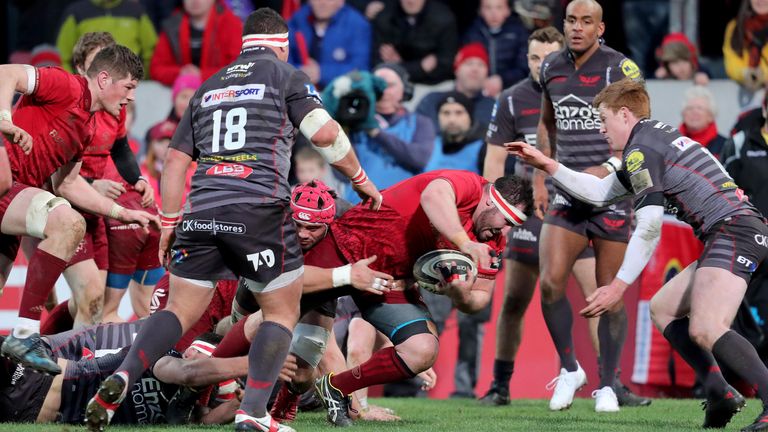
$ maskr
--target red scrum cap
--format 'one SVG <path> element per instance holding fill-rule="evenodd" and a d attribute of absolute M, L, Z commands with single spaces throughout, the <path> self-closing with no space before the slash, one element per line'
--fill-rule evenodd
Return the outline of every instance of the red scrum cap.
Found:
<path fill-rule="evenodd" d="M 320 180 L 313 180 L 307 183 L 297 185 L 294 189 L 292 194 L 291 201 L 292 216 L 294 220 L 301 222 L 316 224 L 329 224 L 334 221 L 336 211 L 335 200 L 331 193 L 331 189 Z"/>

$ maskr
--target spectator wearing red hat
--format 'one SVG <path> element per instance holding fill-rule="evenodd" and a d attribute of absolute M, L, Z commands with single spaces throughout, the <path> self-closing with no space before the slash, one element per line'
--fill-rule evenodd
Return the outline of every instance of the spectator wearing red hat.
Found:
<path fill-rule="evenodd" d="M 683 33 L 670 33 L 664 39 L 661 45 L 657 50 L 657 56 L 660 66 L 655 72 L 655 78 L 660 79 L 685 80 L 693 80 L 694 84 L 699 85 L 707 85 L 709 81 L 709 73 L 699 64 L 696 47 L 691 42 Z"/>
<path fill-rule="evenodd" d="M 482 0 L 480 4 L 479 15 L 464 36 L 464 44 L 476 42 L 482 44 L 489 54 L 489 78 L 486 83 L 485 92 L 488 97 L 496 97 L 503 89 L 511 86 L 528 75 L 527 60 L 526 56 L 527 48 L 528 31 L 517 16 L 512 16 L 508 0 Z"/>
<path fill-rule="evenodd" d="M 482 127 L 486 127 L 490 121 L 492 111 L 495 102 L 493 98 L 484 95 L 483 91 L 488 75 L 489 56 L 483 45 L 479 43 L 471 43 L 461 48 L 456 55 L 454 63 L 455 78 L 453 91 L 461 93 L 471 100 L 474 106 L 472 117 Z M 416 112 L 432 119 L 436 131 L 439 127 L 437 113 L 439 102 L 444 99 L 449 92 L 437 91 L 428 94 L 423 98 L 417 107 Z"/>
<path fill-rule="evenodd" d="M 37 46 L 32 50 L 29 64 L 37 68 L 42 67 L 62 67 L 61 58 L 58 50 L 55 46 L 47 44 L 42 44 Z"/>

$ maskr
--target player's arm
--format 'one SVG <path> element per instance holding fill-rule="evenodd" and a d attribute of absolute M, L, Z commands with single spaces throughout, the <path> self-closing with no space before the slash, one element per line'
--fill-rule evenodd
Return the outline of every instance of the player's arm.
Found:
<path fill-rule="evenodd" d="M 123 207 L 96 191 L 79 173 L 82 162 L 78 161 L 72 161 L 59 168 L 52 177 L 54 192 L 66 199 L 73 205 L 87 212 L 115 219 L 124 222 L 136 222 L 145 227 L 151 222 L 160 225 L 156 217 L 145 212 L 127 209 Z"/>
<path fill-rule="evenodd" d="M 469 289 L 457 287 L 453 288 L 449 287 L 446 291 L 446 295 L 451 299 L 456 308 L 462 312 L 470 314 L 478 312 L 488 305 L 492 298 L 492 293 L 495 283 L 493 279 L 477 278 Z"/>
<path fill-rule="evenodd" d="M 9 64 L 0 66 L 0 107 L 0 132 L 5 136 L 7 140 L 20 146 L 28 155 L 32 147 L 32 138 L 26 131 L 13 124 L 11 109 L 15 92 L 30 94 L 35 91 L 36 79 L 36 72 L 34 67 L 27 65 Z"/>
<path fill-rule="evenodd" d="M 156 362 L 152 370 L 156 378 L 165 383 L 194 387 L 204 386 L 216 384 L 226 380 L 248 375 L 248 356 L 228 358 L 201 358 L 186 360 L 166 355 Z"/>
<path fill-rule="evenodd" d="M 602 207 L 621 200 L 630 195 L 630 191 L 622 184 L 616 172 L 602 178 L 588 173 L 574 171 L 546 156 L 537 149 L 524 142 L 514 142 L 505 144 L 508 151 L 527 163 L 539 169 L 542 173 L 549 174 L 558 185 L 579 200 L 598 207 Z"/>
<path fill-rule="evenodd" d="M 489 123 L 486 135 L 486 153 L 483 170 L 483 177 L 488 181 L 493 182 L 504 175 L 506 160 L 508 155 L 503 146 L 503 142 L 514 140 L 514 137 L 521 135 L 517 128 L 510 104 L 511 95 L 505 98 L 505 93 L 498 97 L 493 110 L 493 115 Z"/>
<path fill-rule="evenodd" d="M 436 230 L 459 248 L 459 250 L 471 256 L 477 265 L 482 268 L 490 268 L 490 247 L 482 243 L 471 241 L 460 220 L 456 203 L 456 195 L 451 184 L 447 180 L 438 178 L 430 182 L 425 188 L 420 197 L 420 205 Z"/>
<path fill-rule="evenodd" d="M 348 264 L 340 267 L 332 268 L 324 268 L 306 265 L 305 268 L 303 290 L 304 294 L 345 286 L 351 285 L 357 289 L 376 294 L 382 294 L 390 289 L 393 278 L 391 275 L 371 269 L 368 265 L 376 261 L 376 255 L 360 260 L 353 264 Z"/>
<path fill-rule="evenodd" d="M 506 161 L 508 154 L 504 147 L 487 143 L 486 146 L 486 154 L 484 162 L 483 177 L 488 181 L 492 182 L 504 175 L 504 170 Z"/>
<path fill-rule="evenodd" d="M 133 185 L 136 190 L 142 194 L 142 205 L 145 207 L 151 205 L 154 200 L 154 191 L 148 181 L 141 176 L 140 169 L 135 156 L 128 142 L 127 135 L 116 139 L 112 146 L 110 154 L 117 170 L 120 175 L 128 184 Z"/>

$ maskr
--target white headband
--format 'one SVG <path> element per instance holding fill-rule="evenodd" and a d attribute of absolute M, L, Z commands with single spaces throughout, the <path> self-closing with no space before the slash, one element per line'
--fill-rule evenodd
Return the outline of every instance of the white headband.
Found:
<path fill-rule="evenodd" d="M 242 47 L 245 48 L 256 46 L 286 47 L 288 46 L 288 33 L 270 34 L 249 34 L 242 37 L 243 42 Z"/>
<path fill-rule="evenodd" d="M 505 218 L 515 226 L 520 226 L 526 221 L 527 217 L 520 209 L 508 203 L 496 189 L 492 183 L 490 186 L 490 199 L 497 209 L 503 214 Z"/>

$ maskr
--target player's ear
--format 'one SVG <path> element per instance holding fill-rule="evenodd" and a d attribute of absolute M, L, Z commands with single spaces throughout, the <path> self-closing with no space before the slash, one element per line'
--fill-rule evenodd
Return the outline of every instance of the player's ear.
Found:
<path fill-rule="evenodd" d="M 98 83 L 100 89 L 104 89 L 109 83 L 110 77 L 111 79 L 110 74 L 106 71 L 103 70 L 97 73 L 97 85 Z"/>

